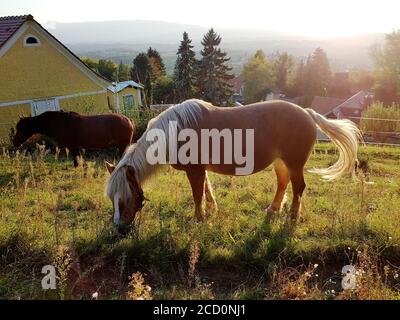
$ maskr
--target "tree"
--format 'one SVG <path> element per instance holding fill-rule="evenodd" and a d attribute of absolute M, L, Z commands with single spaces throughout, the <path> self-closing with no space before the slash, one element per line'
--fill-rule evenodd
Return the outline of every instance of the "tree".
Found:
<path fill-rule="evenodd" d="M 98 62 L 97 69 L 100 75 L 111 81 L 114 81 L 115 79 L 116 72 L 117 68 L 114 62 L 110 60 L 100 59 Z"/>
<path fill-rule="evenodd" d="M 203 46 L 201 53 L 202 57 L 197 66 L 196 79 L 196 86 L 197 94 L 200 98 L 215 104 L 220 105 L 227 102 L 234 92 L 228 82 L 228 81 L 234 77 L 230 72 L 233 69 L 225 64 L 231 59 L 227 57 L 227 53 L 218 48 L 221 42 L 221 37 L 212 29 L 210 29 L 203 38 L 201 42 Z"/>
<path fill-rule="evenodd" d="M 136 82 L 144 85 L 144 89 L 145 99 L 146 105 L 150 105 L 152 102 L 152 88 L 151 71 L 148 56 L 144 53 L 140 53 L 133 59 L 132 75 L 132 79 Z"/>
<path fill-rule="evenodd" d="M 172 103 L 174 102 L 174 82 L 172 77 L 170 76 L 162 76 L 157 78 L 153 84 L 153 94 L 152 92 L 153 103 L 159 104 Z"/>
<path fill-rule="evenodd" d="M 292 71 L 293 65 L 294 65 L 293 58 L 291 55 L 286 52 L 281 53 L 278 51 L 275 56 L 273 64 L 273 71 L 276 85 L 281 91 L 286 92 L 288 85 L 288 81 L 289 75 Z"/>
<path fill-rule="evenodd" d="M 130 65 L 126 64 L 123 64 L 121 61 L 118 67 L 116 75 L 116 80 L 120 82 L 121 81 L 126 81 L 131 79 L 131 69 Z"/>
<path fill-rule="evenodd" d="M 244 66 L 241 75 L 241 77 L 244 83 L 244 94 L 245 102 L 248 103 L 258 102 L 264 100 L 269 87 L 273 85 L 274 80 L 272 67 L 267 61 L 264 53 L 262 50 L 258 50 L 254 56 L 250 58 Z"/>
<path fill-rule="evenodd" d="M 321 96 L 325 96 L 331 79 L 331 74 L 329 62 L 326 54 L 321 48 L 317 48 L 308 60 L 305 71 L 306 90 L 305 94 L 310 98 L 311 98 L 317 95 Z"/>
<path fill-rule="evenodd" d="M 291 96 L 296 97 L 303 96 L 305 93 L 306 82 L 305 81 L 306 76 L 305 72 L 306 66 L 304 59 L 300 59 L 300 60 L 297 64 L 293 79 L 289 82 L 288 87 L 288 94 Z"/>
<path fill-rule="evenodd" d="M 147 53 L 147 55 L 151 71 L 151 75 L 154 80 L 158 78 L 166 75 L 165 65 L 164 64 L 159 52 L 151 47 L 149 47 Z"/>
<path fill-rule="evenodd" d="M 375 84 L 375 79 L 373 73 L 373 72 L 365 70 L 352 70 L 350 74 L 350 80 L 351 86 L 353 86 L 360 90 L 372 91 L 373 88 Z"/>
<path fill-rule="evenodd" d="M 186 32 L 183 33 L 183 38 L 177 52 L 177 58 L 175 66 L 174 74 L 175 88 L 178 100 L 183 101 L 193 97 L 195 80 L 195 68 L 197 62 L 195 58 L 195 52 L 191 49 L 193 49 L 193 45 L 191 45 L 192 40 L 191 40 Z"/>
<path fill-rule="evenodd" d="M 377 46 L 372 49 L 372 55 L 374 59 L 377 70 L 377 76 L 375 88 L 375 92 L 376 98 L 388 104 L 395 102 L 400 103 L 400 30 L 398 30 L 386 35 L 385 42 L 383 48 Z"/>
<path fill-rule="evenodd" d="M 90 58 L 81 58 L 82 61 L 93 70 L 96 72 L 98 72 L 98 61 L 94 59 Z"/>

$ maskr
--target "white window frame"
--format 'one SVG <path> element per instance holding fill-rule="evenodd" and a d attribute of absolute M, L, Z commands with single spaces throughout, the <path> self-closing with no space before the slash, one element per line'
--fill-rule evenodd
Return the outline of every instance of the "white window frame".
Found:
<path fill-rule="evenodd" d="M 39 38 L 37 36 L 30 34 L 29 34 L 24 37 L 24 47 L 34 47 L 41 46 L 41 42 Z M 27 39 L 29 38 L 35 38 L 37 41 L 37 43 L 27 43 Z"/>
<path fill-rule="evenodd" d="M 42 99 L 38 99 L 32 100 L 30 104 L 31 104 L 31 114 L 32 116 L 36 116 L 37 115 L 35 111 L 34 104 L 37 102 L 41 102 L 49 100 L 53 100 L 54 102 L 55 107 L 55 111 L 60 111 L 60 109 L 59 98 L 55 97 L 50 97 L 48 98 Z"/>

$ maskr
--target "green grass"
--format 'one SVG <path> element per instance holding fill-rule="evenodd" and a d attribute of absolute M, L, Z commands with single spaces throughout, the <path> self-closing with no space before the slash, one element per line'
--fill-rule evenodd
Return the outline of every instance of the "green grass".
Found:
<path fill-rule="evenodd" d="M 100 299 L 123 299 L 138 295 L 131 292 L 145 292 L 145 285 L 150 285 L 152 298 L 228 298 L 232 299 L 295 298 L 330 299 L 344 297 L 340 287 L 341 269 L 344 265 L 352 263 L 366 269 L 361 251 L 370 259 L 371 280 L 366 287 L 368 294 L 360 289 L 344 298 L 382 298 L 399 299 L 400 277 L 396 276 L 400 265 L 400 148 L 362 147 L 359 156 L 365 165 L 365 176 L 360 183 L 347 178 L 325 183 L 317 175 L 306 173 L 307 186 L 303 200 L 303 211 L 295 229 L 291 230 L 286 223 L 287 208 L 271 222 L 266 221 L 264 209 L 273 199 L 275 188 L 275 175 L 271 168 L 250 177 L 230 177 L 210 174 L 220 212 L 209 215 L 205 223 L 194 222 L 191 191 L 184 173 L 168 168 L 145 185 L 145 195 L 152 200 L 146 203 L 134 232 L 124 239 L 115 235 L 111 227 L 112 204 L 104 195 L 104 185 L 108 174 L 104 168 L 102 156 L 88 157 L 82 167 L 73 168 L 70 160 L 40 151 L 28 156 L 3 153 L 0 158 L 0 299 L 32 299 L 89 298 L 97 291 Z M 307 168 L 328 166 L 334 162 L 337 155 L 332 144 L 318 144 L 307 164 Z M 41 268 L 48 264 L 56 265 L 59 277 L 57 290 L 41 290 Z M 308 280 L 303 279 L 304 273 L 315 264 L 319 265 Z M 138 272 L 144 276 L 130 279 L 131 275 Z M 293 285 L 303 291 L 293 293 Z M 326 291 L 335 289 L 335 295 Z"/>

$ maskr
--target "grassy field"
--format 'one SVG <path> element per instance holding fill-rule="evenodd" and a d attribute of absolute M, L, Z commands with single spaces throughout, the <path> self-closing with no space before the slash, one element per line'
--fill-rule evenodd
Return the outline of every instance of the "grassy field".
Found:
<path fill-rule="evenodd" d="M 295 229 L 290 230 L 286 223 L 287 208 L 272 221 L 266 221 L 264 209 L 272 200 L 275 189 L 275 176 L 271 168 L 250 177 L 228 177 L 210 174 L 219 208 L 219 213 L 212 213 L 204 223 L 194 222 L 192 197 L 188 182 L 184 174 L 168 168 L 144 187 L 146 196 L 151 199 L 145 206 L 131 234 L 124 238 L 117 236 L 111 228 L 112 205 L 104 195 L 104 185 L 108 174 L 103 165 L 104 156 L 86 156 L 79 168 L 74 168 L 63 150 L 60 154 L 50 154 L 40 147 L 31 155 L 0 152 L 0 299 L 90 299 L 95 292 L 98 299 L 205 299 L 209 298 L 250 299 L 400 299 L 400 148 L 362 147 L 360 153 L 363 169 L 358 182 L 347 178 L 332 182 L 322 182 L 317 175 L 306 173 L 307 186 L 303 200 L 303 212 Z M 307 164 L 308 168 L 326 166 L 333 163 L 337 156 L 332 144 L 319 144 Z M 56 266 L 58 278 L 56 290 L 41 290 L 41 268 L 49 264 Z M 342 291 L 341 286 L 341 269 L 349 263 L 357 267 L 357 289 Z"/>

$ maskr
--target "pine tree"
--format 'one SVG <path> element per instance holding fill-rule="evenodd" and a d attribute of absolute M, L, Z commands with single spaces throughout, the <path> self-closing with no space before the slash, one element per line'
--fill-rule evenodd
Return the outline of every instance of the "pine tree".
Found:
<path fill-rule="evenodd" d="M 177 52 L 177 58 L 175 66 L 174 74 L 175 88 L 178 100 L 183 101 L 193 97 L 193 92 L 195 77 L 194 79 L 195 68 L 197 62 L 195 58 L 195 52 L 191 49 L 193 49 L 193 45 L 191 45 L 192 40 L 191 40 L 185 31 L 183 34 L 183 38 Z"/>
<path fill-rule="evenodd" d="M 228 102 L 233 93 L 233 91 L 228 81 L 234 77 L 230 72 L 233 69 L 225 64 L 231 59 L 227 57 L 227 53 L 218 48 L 221 42 L 221 37 L 212 29 L 210 29 L 203 38 L 202 42 L 203 48 L 201 52 L 202 57 L 197 66 L 196 85 L 197 93 L 199 97 L 214 104 L 220 105 L 224 103 Z"/>

